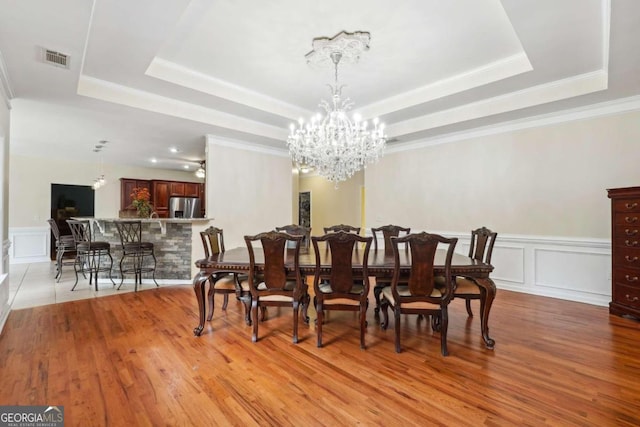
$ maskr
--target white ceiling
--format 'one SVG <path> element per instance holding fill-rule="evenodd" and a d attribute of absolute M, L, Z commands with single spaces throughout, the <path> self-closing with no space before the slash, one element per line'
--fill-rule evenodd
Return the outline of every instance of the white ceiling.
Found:
<path fill-rule="evenodd" d="M 206 133 L 231 141 L 245 141 L 285 150 L 289 123 L 318 111 L 319 100 L 328 96 L 334 70 L 307 65 L 305 58 L 314 37 L 334 35 L 343 30 L 371 32 L 370 48 L 357 63 L 340 65 L 340 82 L 346 85 L 343 93 L 355 102 L 355 110 L 367 118 L 379 117 L 386 123 L 390 146 L 400 146 L 534 116 L 554 114 L 605 102 L 634 100 L 640 93 L 640 0 L 354 0 L 280 0 L 276 1 L 224 0 L 0 0 L 0 52 L 4 63 L 0 76 L 12 108 L 11 149 L 18 154 L 97 160 L 92 148 L 101 140 L 111 141 L 103 153 L 103 161 L 178 169 L 186 162 L 203 159 Z M 68 54 L 71 58 L 69 70 L 44 64 L 39 54 L 42 47 Z M 169 147 L 177 147 L 181 152 L 170 154 Z M 153 157 L 159 160 L 154 166 L 148 160 Z"/>

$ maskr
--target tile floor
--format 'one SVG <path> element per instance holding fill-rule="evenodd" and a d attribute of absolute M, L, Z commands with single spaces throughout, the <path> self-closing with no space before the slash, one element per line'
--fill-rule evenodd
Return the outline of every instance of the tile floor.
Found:
<path fill-rule="evenodd" d="M 71 289 L 75 281 L 75 275 L 72 267 L 63 265 L 63 274 L 60 282 L 56 283 L 55 278 L 55 262 L 42 262 L 26 264 L 11 264 L 9 270 L 9 302 L 12 310 L 90 298 L 94 298 L 134 291 L 134 284 L 132 279 L 125 281 L 119 291 L 110 281 L 101 279 L 98 284 L 98 292 L 93 285 L 89 285 L 88 278 L 79 277 L 78 284 L 72 293 Z M 151 279 L 143 279 L 143 284 L 138 286 L 138 291 L 142 291 L 157 288 Z M 159 286 L 172 286 L 179 285 L 188 286 L 182 281 L 158 280 Z M 119 279 L 115 283 L 119 286 Z"/>

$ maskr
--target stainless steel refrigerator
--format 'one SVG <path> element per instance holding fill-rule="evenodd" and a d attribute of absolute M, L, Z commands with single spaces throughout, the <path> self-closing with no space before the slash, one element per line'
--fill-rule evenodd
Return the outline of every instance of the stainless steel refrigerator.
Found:
<path fill-rule="evenodd" d="M 193 197 L 171 197 L 169 200 L 169 218 L 201 218 L 202 216 L 200 199 Z"/>

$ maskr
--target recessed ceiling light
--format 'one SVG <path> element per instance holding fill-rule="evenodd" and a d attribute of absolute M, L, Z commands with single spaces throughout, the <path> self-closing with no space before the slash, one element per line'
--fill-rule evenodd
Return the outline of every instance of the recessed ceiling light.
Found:
<path fill-rule="evenodd" d="M 190 168 L 189 165 L 183 165 L 184 170 L 185 169 L 189 169 Z"/>
<path fill-rule="evenodd" d="M 179 149 L 175 147 L 170 147 L 169 150 L 171 153 L 175 153 L 174 154 L 179 152 Z"/>
<path fill-rule="evenodd" d="M 157 163 L 157 159 L 156 158 L 152 158 L 149 160 L 153 163 Z"/>

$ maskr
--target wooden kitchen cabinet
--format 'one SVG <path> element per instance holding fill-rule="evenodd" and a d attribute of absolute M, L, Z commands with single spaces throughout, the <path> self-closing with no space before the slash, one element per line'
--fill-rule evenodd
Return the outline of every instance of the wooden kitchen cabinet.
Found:
<path fill-rule="evenodd" d="M 151 186 L 151 181 L 147 180 L 134 179 L 128 178 L 120 178 L 121 187 L 120 211 L 135 211 L 135 209 L 132 205 L 131 194 L 135 188 L 146 188 L 151 193 L 153 198 Z"/>
<path fill-rule="evenodd" d="M 199 183 L 195 183 L 185 182 L 184 185 L 184 196 L 189 197 L 200 197 L 200 187 L 203 185 Z"/>
<path fill-rule="evenodd" d="M 204 212 L 204 184 L 191 182 L 172 181 L 160 180 L 145 180 L 125 178 L 121 178 L 121 211 L 136 211 L 131 204 L 131 199 L 130 195 L 134 188 L 146 188 L 150 191 L 153 210 L 161 218 L 169 218 L 169 199 L 174 196 L 181 197 L 200 197 L 202 209 Z"/>
<path fill-rule="evenodd" d="M 167 181 L 157 181 L 153 180 L 152 183 L 152 202 L 154 210 L 160 218 L 169 218 L 169 204 L 170 190 L 171 182 Z"/>
<path fill-rule="evenodd" d="M 185 196 L 185 183 L 183 182 L 170 182 L 170 196 L 178 196 L 182 197 Z"/>

